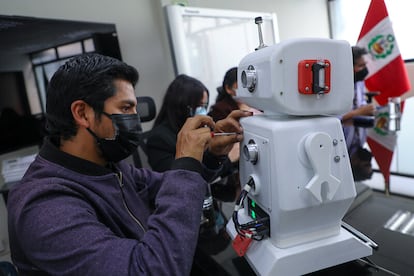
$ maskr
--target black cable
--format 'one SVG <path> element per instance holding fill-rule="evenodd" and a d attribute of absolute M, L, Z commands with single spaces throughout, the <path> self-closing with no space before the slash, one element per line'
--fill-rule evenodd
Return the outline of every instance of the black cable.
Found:
<path fill-rule="evenodd" d="M 237 200 L 236 199 L 235 209 L 233 213 L 232 218 L 235 228 L 238 234 L 243 237 L 247 237 L 256 240 L 262 240 L 264 236 L 268 234 L 269 230 L 268 225 L 267 227 L 266 222 L 270 221 L 268 217 L 264 218 L 259 218 L 261 219 L 251 221 L 244 224 L 240 224 L 238 220 L 238 212 L 241 208 L 246 197 L 251 188 L 254 188 L 254 180 L 251 176 L 241 192 Z"/>

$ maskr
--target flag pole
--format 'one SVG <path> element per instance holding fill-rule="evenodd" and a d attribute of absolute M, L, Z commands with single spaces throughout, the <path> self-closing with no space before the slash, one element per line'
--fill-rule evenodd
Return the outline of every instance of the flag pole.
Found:
<path fill-rule="evenodd" d="M 366 60 L 369 74 L 365 80 L 365 84 L 368 91 L 378 91 L 381 93 L 374 98 L 380 108 L 377 109 L 375 123 L 374 127 L 367 132 L 367 142 L 384 178 L 384 188 L 386 196 L 390 194 L 390 169 L 397 140 L 396 129 L 388 129 L 388 125 L 393 126 L 390 122 L 390 108 L 389 110 L 390 99 L 402 96 L 402 95 L 411 90 L 411 86 L 407 70 L 398 47 L 392 26 L 384 0 L 371 0 L 370 4 L 357 41 L 357 46 L 367 49 L 370 58 Z M 395 123 L 399 124 L 400 117 Z"/>
<path fill-rule="evenodd" d="M 390 184 L 389 180 L 385 180 L 384 182 L 385 186 L 385 191 L 384 191 L 386 196 L 389 196 L 390 194 Z"/>

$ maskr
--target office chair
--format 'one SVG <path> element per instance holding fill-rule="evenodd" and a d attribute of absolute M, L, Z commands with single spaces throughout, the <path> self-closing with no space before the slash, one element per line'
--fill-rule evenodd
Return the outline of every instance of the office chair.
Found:
<path fill-rule="evenodd" d="M 156 107 L 153 98 L 146 96 L 139 96 L 141 97 L 137 97 L 137 111 L 140 117 L 142 123 L 143 122 L 148 122 L 154 119 L 156 115 Z"/>
<path fill-rule="evenodd" d="M 140 117 L 142 123 L 151 121 L 155 118 L 156 114 L 156 106 L 153 98 L 146 96 L 137 97 L 137 111 Z M 139 145 L 136 151 L 132 155 L 134 165 L 138 168 L 143 168 L 142 156 L 147 156 L 146 144 L 146 140 L 150 131 L 146 131 L 141 133 L 140 138 Z"/>

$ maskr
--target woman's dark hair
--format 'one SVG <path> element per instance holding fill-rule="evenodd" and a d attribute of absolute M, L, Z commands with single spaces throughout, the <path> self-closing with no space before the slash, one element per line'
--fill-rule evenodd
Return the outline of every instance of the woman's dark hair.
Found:
<path fill-rule="evenodd" d="M 229 99 L 231 98 L 232 100 L 232 96 L 226 92 L 226 86 L 231 87 L 232 87 L 235 82 L 237 82 L 237 67 L 233 67 L 229 69 L 225 74 L 221 88 L 222 89 L 218 89 L 218 94 L 216 100 L 216 102 L 220 101 L 226 98 Z"/>
<path fill-rule="evenodd" d="M 353 62 L 354 66 L 356 62 L 356 61 L 364 55 L 367 54 L 367 50 L 364 48 L 357 46 L 352 46 L 352 50 Z"/>
<path fill-rule="evenodd" d="M 185 122 L 187 118 L 191 116 L 191 111 L 201 104 L 199 103 L 203 98 L 204 91 L 209 94 L 208 90 L 202 82 L 192 77 L 182 74 L 176 77 L 169 86 L 164 97 L 162 105 L 158 115 L 154 123 L 154 126 L 158 125 L 167 120 L 169 126 L 174 130 L 178 132 Z"/>
<path fill-rule="evenodd" d="M 116 91 L 114 84 L 114 80 L 120 79 L 128 81 L 135 87 L 139 77 L 137 70 L 123 62 L 114 58 L 97 54 L 83 54 L 70 59 L 55 72 L 48 86 L 46 106 L 47 130 L 52 135 L 61 136 L 64 140 L 76 135 L 77 129 L 71 111 L 71 104 L 77 100 L 83 100 L 91 106 L 97 114 L 98 118 L 102 114 L 105 100 L 114 95 Z"/>

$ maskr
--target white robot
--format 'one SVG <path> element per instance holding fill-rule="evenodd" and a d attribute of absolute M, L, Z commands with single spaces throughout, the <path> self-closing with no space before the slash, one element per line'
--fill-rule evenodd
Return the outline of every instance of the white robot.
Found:
<path fill-rule="evenodd" d="M 356 196 L 356 192 L 341 124 L 337 116 L 351 109 L 353 93 L 353 72 L 351 48 L 347 42 L 327 39 L 288 39 L 270 47 L 261 47 L 242 59 L 238 67 L 238 98 L 253 107 L 265 111 L 261 114 L 242 119 L 241 123 L 244 129 L 244 139 L 240 147 L 240 180 L 244 187 L 235 207 L 233 218 L 227 225 L 227 229 L 239 254 L 244 255 L 257 275 L 300 275 L 371 255 L 376 244 L 361 233 L 344 223 L 342 219 Z"/>

